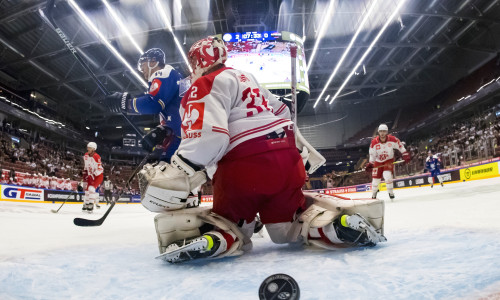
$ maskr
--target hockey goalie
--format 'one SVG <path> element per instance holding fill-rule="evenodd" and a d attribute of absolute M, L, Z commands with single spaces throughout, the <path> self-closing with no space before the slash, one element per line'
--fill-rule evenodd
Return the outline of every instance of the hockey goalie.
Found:
<path fill-rule="evenodd" d="M 255 217 L 258 213 L 272 241 L 276 243 L 302 242 L 306 244 L 327 249 L 357 246 L 373 246 L 386 240 L 383 234 L 384 203 L 378 199 L 356 200 L 346 200 L 332 196 L 316 194 L 303 194 L 301 188 L 305 182 L 306 164 L 310 174 L 325 162 L 324 158 L 307 143 L 298 130 L 294 131 L 288 108 L 265 89 L 260 86 L 252 74 L 226 67 L 227 52 L 223 42 L 215 37 L 209 37 L 196 42 L 187 54 L 192 68 L 192 85 L 182 100 L 180 111 L 182 118 L 182 142 L 170 162 L 154 166 L 146 166 L 139 174 L 141 189 L 141 202 L 149 210 L 161 213 L 154 217 L 161 259 L 174 263 L 203 258 L 217 258 L 240 255 L 252 248 L 251 238 L 255 227 Z M 187 208 L 186 200 L 191 190 L 205 182 L 208 175 L 212 180 L 214 189 L 213 207 L 201 207 Z"/>

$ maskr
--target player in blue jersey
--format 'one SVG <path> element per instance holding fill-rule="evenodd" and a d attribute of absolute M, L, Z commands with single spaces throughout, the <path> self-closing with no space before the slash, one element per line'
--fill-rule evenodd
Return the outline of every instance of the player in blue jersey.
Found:
<path fill-rule="evenodd" d="M 181 117 L 179 113 L 180 102 L 182 98 L 179 92 L 179 87 L 184 81 L 180 73 L 170 66 L 165 64 L 165 54 L 160 48 L 153 48 L 148 50 L 140 56 L 138 63 L 138 68 L 150 85 L 146 94 L 136 97 L 132 97 L 128 92 L 115 92 L 104 99 L 112 112 L 122 112 L 126 114 L 159 114 L 160 118 L 160 125 L 147 134 L 142 142 L 143 148 L 149 151 L 154 151 L 160 148 L 162 149 L 160 160 L 168 162 L 179 146 L 181 139 Z"/>
<path fill-rule="evenodd" d="M 431 189 L 433 187 L 434 183 L 434 179 L 437 178 L 441 185 L 442 186 L 443 186 L 442 177 L 440 171 L 441 162 L 437 156 L 438 155 L 433 155 L 433 151 L 428 151 L 428 156 L 426 160 L 426 169 L 430 172 L 430 176 L 428 180 L 431 185 Z"/>

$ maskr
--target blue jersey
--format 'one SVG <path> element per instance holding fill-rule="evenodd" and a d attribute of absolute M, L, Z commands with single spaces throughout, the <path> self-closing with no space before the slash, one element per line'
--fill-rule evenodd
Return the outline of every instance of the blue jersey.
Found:
<path fill-rule="evenodd" d="M 169 127 L 173 130 L 175 136 L 170 145 L 162 155 L 161 160 L 170 160 L 170 157 L 176 152 L 181 140 L 181 117 L 179 113 L 180 104 L 182 97 L 179 96 L 179 84 L 182 78 L 181 74 L 168 65 L 163 69 L 158 71 L 153 74 L 150 79 L 150 84 L 148 92 L 143 96 L 132 99 L 130 106 L 132 113 L 143 114 L 159 114 L 161 125 Z"/>
<path fill-rule="evenodd" d="M 440 160 L 434 155 L 435 156 L 427 157 L 426 162 L 426 169 L 430 172 L 434 173 L 435 172 L 439 173 L 440 169 Z"/>

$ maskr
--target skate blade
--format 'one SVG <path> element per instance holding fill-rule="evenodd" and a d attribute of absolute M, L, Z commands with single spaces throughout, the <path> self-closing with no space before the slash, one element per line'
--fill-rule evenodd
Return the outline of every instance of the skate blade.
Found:
<path fill-rule="evenodd" d="M 182 253 L 184 252 L 193 251 L 197 251 L 203 249 L 205 249 L 207 245 L 207 241 L 203 239 L 200 239 L 200 240 L 192 242 L 188 244 L 172 250 L 168 251 L 166 251 L 162 254 L 154 258 L 156 259 L 160 259 L 169 262 L 176 262 L 174 259 Z"/>

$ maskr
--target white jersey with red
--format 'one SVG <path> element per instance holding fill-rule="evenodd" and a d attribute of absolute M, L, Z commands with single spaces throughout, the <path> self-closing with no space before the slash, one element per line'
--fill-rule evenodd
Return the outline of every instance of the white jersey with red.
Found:
<path fill-rule="evenodd" d="M 243 142 L 270 133 L 293 123 L 290 119 L 290 113 L 286 105 L 279 101 L 265 88 L 261 88 L 252 74 L 230 68 L 224 67 L 218 70 L 200 78 L 192 85 L 182 100 L 180 110 L 182 118 L 182 141 L 179 147 L 179 154 L 193 163 L 207 167 L 211 178 L 219 160 L 232 149 Z"/>
<path fill-rule="evenodd" d="M 91 175 L 95 177 L 99 176 L 99 175 L 103 174 L 103 168 L 101 162 L 101 158 L 95 151 L 91 156 L 87 153 L 85 153 L 84 158 L 84 172 L 85 174 L 90 176 Z"/>
<path fill-rule="evenodd" d="M 52 178 L 51 180 L 50 178 L 50 189 L 54 189 L 53 190 L 57 189 L 57 182 L 56 180 Z"/>
<path fill-rule="evenodd" d="M 46 179 L 43 179 L 42 184 L 43 188 L 49 189 L 50 187 L 50 180 L 48 178 L 44 178 Z"/>
<path fill-rule="evenodd" d="M 398 150 L 402 153 L 407 152 L 400 140 L 394 136 L 390 135 L 386 135 L 386 142 L 381 142 L 380 136 L 378 136 L 372 140 L 369 151 L 370 159 L 368 160 L 376 166 L 395 161 L 394 160 L 394 149 Z"/>
<path fill-rule="evenodd" d="M 65 185 L 64 184 L 64 180 L 61 178 L 57 178 L 57 182 L 56 185 L 57 189 L 62 190 L 64 190 Z"/>
<path fill-rule="evenodd" d="M 64 189 L 67 190 L 73 190 L 73 187 L 70 181 L 66 181 L 64 184 Z"/>

